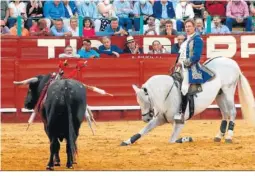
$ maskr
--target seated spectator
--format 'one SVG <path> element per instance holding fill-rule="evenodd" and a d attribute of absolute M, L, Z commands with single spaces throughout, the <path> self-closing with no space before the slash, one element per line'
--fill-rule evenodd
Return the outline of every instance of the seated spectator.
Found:
<path fill-rule="evenodd" d="M 137 44 L 132 36 L 128 36 L 126 39 L 126 46 L 124 50 L 123 51 L 124 53 L 137 54 L 141 54 L 143 53 L 143 49 L 139 47 L 138 42 Z"/>
<path fill-rule="evenodd" d="M 83 39 L 83 44 L 82 48 L 78 51 L 78 55 L 79 54 L 81 58 L 98 58 L 100 57 L 100 53 L 99 55 L 95 50 L 91 49 L 91 41 L 89 39 L 85 39 L 84 41 Z"/>
<path fill-rule="evenodd" d="M 196 0 L 191 0 L 190 2 L 193 8 L 194 14 L 195 14 L 195 18 L 202 18 L 203 14 L 203 12 L 205 9 L 205 0 L 200 0 L 194 1 Z"/>
<path fill-rule="evenodd" d="M 200 35 L 206 34 L 205 33 L 205 31 L 203 21 L 201 18 L 196 18 L 195 22 L 196 32 L 197 33 Z"/>
<path fill-rule="evenodd" d="M 78 4 L 77 2 L 76 5 L 78 9 L 78 14 L 84 18 L 84 17 L 89 18 L 94 21 L 95 29 L 96 32 L 99 32 L 100 30 L 101 24 L 101 20 L 97 19 L 99 18 L 99 15 L 97 7 L 95 3 L 96 2 L 93 2 L 89 0 L 84 0 L 84 2 Z"/>
<path fill-rule="evenodd" d="M 5 25 L 5 21 L 3 20 L 1 20 L 1 35 L 10 35 L 10 31 L 8 27 Z"/>
<path fill-rule="evenodd" d="M 85 19 L 84 17 L 83 24 L 84 25 L 83 32 L 83 36 L 86 37 L 91 37 L 95 36 L 95 29 L 93 28 L 93 24 L 92 20 L 88 17 L 86 17 Z"/>
<path fill-rule="evenodd" d="M 214 25 L 211 30 L 211 33 L 214 34 L 229 34 L 230 32 L 230 31 L 227 26 L 226 26 L 222 24 L 221 23 L 221 18 L 218 16 L 214 16 L 213 20 L 214 24 Z"/>
<path fill-rule="evenodd" d="M 188 19 L 193 19 L 194 17 L 194 12 L 191 4 L 187 3 L 187 0 L 182 0 L 177 4 L 176 11 L 177 27 L 177 31 L 180 32 L 183 30 L 184 26 L 184 21 Z"/>
<path fill-rule="evenodd" d="M 21 35 L 24 36 L 29 36 L 29 32 L 24 26 L 24 21 L 22 18 L 21 25 Z M 10 34 L 15 36 L 19 35 L 17 33 L 17 21 L 14 26 L 11 28 L 10 29 Z"/>
<path fill-rule="evenodd" d="M 255 16 L 255 1 L 254 1 L 250 3 L 250 8 L 251 16 Z"/>
<path fill-rule="evenodd" d="M 72 33 L 68 31 L 68 30 L 63 24 L 63 20 L 61 19 L 56 19 L 54 23 L 54 26 L 51 27 L 51 32 L 53 36 L 72 36 Z"/>
<path fill-rule="evenodd" d="M 77 19 L 74 15 L 73 17 L 70 18 L 70 26 L 68 27 L 68 31 L 72 33 L 72 36 L 77 36 L 75 37 L 79 36 L 79 31 Z"/>
<path fill-rule="evenodd" d="M 123 0 L 115 0 L 113 4 L 114 8 L 115 8 L 115 12 L 117 16 L 119 19 L 119 23 L 120 27 L 124 29 L 125 28 L 128 32 L 132 31 L 132 19 L 129 18 L 129 15 L 133 13 L 133 8 L 132 10 L 131 5 L 129 1 Z"/>
<path fill-rule="evenodd" d="M 174 19 L 176 15 L 175 10 L 174 10 L 172 2 L 168 0 L 161 0 L 159 1 L 155 1 L 153 7 L 153 15 L 156 19 L 160 20 L 160 26 L 164 26 L 165 25 L 165 21 L 171 19 L 174 25 L 173 28 L 176 29 L 176 20 Z M 158 25 L 157 22 L 156 20 L 156 25 Z"/>
<path fill-rule="evenodd" d="M 8 24 L 9 28 L 13 27 L 16 22 L 16 18 L 19 16 L 23 16 L 22 17 L 25 22 L 27 19 L 26 8 L 24 7 L 26 7 L 25 3 L 19 0 L 15 0 L 15 1 L 10 2 L 8 6 L 9 10 L 9 16 L 10 18 L 8 20 Z"/>
<path fill-rule="evenodd" d="M 145 0 L 140 0 L 136 2 L 135 1 L 134 8 L 134 25 L 135 31 L 139 31 L 140 29 L 140 18 L 138 17 L 143 16 L 144 22 L 145 23 L 147 22 L 147 18 L 152 15 L 153 15 L 153 9 L 151 3 Z"/>
<path fill-rule="evenodd" d="M 113 18 L 111 21 L 110 25 L 105 29 L 105 32 L 109 34 L 108 35 L 123 36 L 130 34 L 127 32 L 119 26 L 118 20 L 117 18 Z"/>
<path fill-rule="evenodd" d="M 152 50 L 148 52 L 150 53 L 147 54 L 165 54 L 166 52 L 165 48 L 163 48 L 161 44 L 158 40 L 154 40 L 152 43 Z"/>
<path fill-rule="evenodd" d="M 30 35 L 33 36 L 50 36 L 51 34 L 50 30 L 47 26 L 47 24 L 46 20 L 42 19 L 38 20 L 40 21 L 34 23 L 30 29 Z"/>
<path fill-rule="evenodd" d="M 172 36 L 176 36 L 177 35 L 177 31 L 174 29 L 173 28 L 173 22 L 171 20 L 167 20 L 165 23 L 165 28 L 164 26 L 162 33 L 161 31 L 160 35 Z"/>
<path fill-rule="evenodd" d="M 2 19 L 5 23 L 6 25 L 9 17 L 9 13 L 8 4 L 6 0 L 1 0 L 1 5 L 0 3 L 1 7 L 1 21 Z"/>
<path fill-rule="evenodd" d="M 62 2 L 59 0 L 54 0 L 50 1 L 46 1 L 44 4 L 43 9 L 43 14 L 46 19 L 47 23 L 47 27 L 50 27 L 51 26 L 51 22 L 52 24 L 56 18 L 57 19 L 64 18 L 65 16 L 65 8 L 63 2 Z"/>
<path fill-rule="evenodd" d="M 26 7 L 27 13 L 28 18 L 39 18 L 43 17 L 43 13 L 42 2 L 41 0 L 30 0 L 27 5 Z"/>
<path fill-rule="evenodd" d="M 204 26 L 205 34 L 207 31 L 207 18 L 209 14 L 208 13 L 205 9 L 204 11 L 203 18 Z M 214 24 L 212 20 L 211 23 L 211 29 L 214 25 Z"/>
<path fill-rule="evenodd" d="M 119 55 L 123 53 L 123 52 L 120 48 L 115 45 L 111 45 L 111 40 L 107 37 L 103 37 L 102 40 L 103 45 L 99 46 L 99 53 L 101 54 L 114 55 L 119 58 L 121 56 Z"/>
<path fill-rule="evenodd" d="M 70 18 L 74 16 L 78 17 L 78 13 L 76 5 L 74 1 L 72 0 L 63 0 L 64 7 L 65 11 L 65 15 L 63 21 L 65 26 L 69 27 L 71 23 L 70 22 Z"/>
<path fill-rule="evenodd" d="M 144 35 L 158 35 L 160 34 L 159 30 L 159 26 L 156 26 L 155 22 L 155 18 L 152 16 L 150 16 L 147 21 L 147 25 L 144 25 L 144 30 L 143 28 Z"/>
<path fill-rule="evenodd" d="M 97 6 L 98 7 L 99 17 L 101 21 L 101 24 L 100 31 L 104 31 L 105 29 L 111 21 L 110 20 L 111 18 L 115 18 L 117 17 L 113 6 L 114 5 L 110 4 L 110 0 L 102 0 L 102 2 L 99 2 Z"/>
<path fill-rule="evenodd" d="M 205 4 L 206 9 L 211 16 L 217 16 L 215 15 L 220 16 L 225 22 L 226 13 L 226 9 L 227 1 L 223 1 L 219 0 L 220 1 L 214 0 L 209 0 L 211 1 L 206 1 Z"/>
<path fill-rule="evenodd" d="M 80 55 L 76 54 L 73 53 L 73 48 L 69 45 L 65 47 L 64 52 L 65 53 L 59 54 L 59 58 L 80 58 Z"/>
<path fill-rule="evenodd" d="M 226 23 L 226 24 L 230 31 L 232 31 L 232 26 L 235 24 L 245 24 L 245 30 L 248 31 L 252 31 L 252 19 L 250 15 L 249 17 L 249 11 L 247 3 L 242 0 L 234 0 L 236 1 L 232 1 L 228 2 L 226 16 L 227 16 Z"/>
<path fill-rule="evenodd" d="M 183 42 L 184 42 L 185 38 L 186 37 L 182 34 L 179 34 L 177 37 L 177 43 L 173 44 L 171 48 L 171 54 L 178 54 L 179 52 L 180 47 Z"/>

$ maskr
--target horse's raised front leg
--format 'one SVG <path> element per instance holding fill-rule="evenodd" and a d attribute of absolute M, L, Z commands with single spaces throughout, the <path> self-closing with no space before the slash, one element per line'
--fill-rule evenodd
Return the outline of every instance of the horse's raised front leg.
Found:
<path fill-rule="evenodd" d="M 174 122 L 173 126 L 174 124 L 174 126 L 171 136 L 169 140 L 170 143 L 178 143 L 191 142 L 193 141 L 191 137 L 183 137 L 177 140 L 177 139 L 180 134 L 180 133 L 184 126 L 184 123 L 178 123 Z"/>
<path fill-rule="evenodd" d="M 146 134 L 156 127 L 165 123 L 165 121 L 164 123 L 161 119 L 157 118 L 153 118 L 140 132 L 134 135 L 130 138 L 127 140 L 122 142 L 120 145 L 123 146 L 131 145 L 132 144 L 139 139 L 144 135 Z"/>

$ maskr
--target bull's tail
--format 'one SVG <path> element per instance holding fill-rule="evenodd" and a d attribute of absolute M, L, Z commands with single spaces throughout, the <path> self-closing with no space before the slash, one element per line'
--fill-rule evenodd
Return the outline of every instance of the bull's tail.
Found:
<path fill-rule="evenodd" d="M 249 83 L 243 74 L 240 71 L 240 76 L 238 84 L 238 89 L 239 99 L 241 106 L 242 112 L 244 119 L 248 120 L 252 126 L 253 125 L 255 128 L 255 108 L 254 97 L 252 91 L 252 90 Z"/>
<path fill-rule="evenodd" d="M 70 99 L 68 88 L 67 81 L 65 81 L 65 92 L 64 92 L 66 107 L 67 107 L 68 119 L 68 134 L 67 141 L 69 144 L 69 149 L 66 150 L 70 150 L 72 154 L 72 158 L 74 158 L 75 153 L 77 152 L 76 149 L 76 144 L 75 142 L 77 138 L 77 136 L 74 129 L 73 119 L 71 106 L 70 105 Z"/>

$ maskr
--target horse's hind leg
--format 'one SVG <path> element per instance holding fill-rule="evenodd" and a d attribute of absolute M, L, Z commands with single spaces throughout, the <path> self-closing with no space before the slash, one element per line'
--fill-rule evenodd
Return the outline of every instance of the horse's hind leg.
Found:
<path fill-rule="evenodd" d="M 226 97 L 226 96 L 222 91 L 221 93 L 217 95 L 216 100 L 217 103 L 220 109 L 222 115 L 222 119 L 219 132 L 217 134 L 214 139 L 215 142 L 220 142 L 223 137 L 224 137 L 226 130 L 227 126 L 228 112 Z"/>

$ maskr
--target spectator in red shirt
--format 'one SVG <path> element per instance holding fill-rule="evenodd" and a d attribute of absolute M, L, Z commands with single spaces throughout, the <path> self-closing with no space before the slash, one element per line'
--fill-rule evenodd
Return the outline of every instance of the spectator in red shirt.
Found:
<path fill-rule="evenodd" d="M 30 29 L 30 35 L 33 36 L 50 36 L 51 34 L 51 33 L 48 27 L 47 28 L 47 24 L 46 20 L 42 19 L 41 18 L 38 22 L 34 22 L 33 26 Z"/>
<path fill-rule="evenodd" d="M 83 23 L 84 26 L 83 31 L 83 36 L 88 37 L 96 36 L 95 35 L 95 30 L 93 26 L 93 23 L 91 19 L 87 17 L 88 18 L 84 18 Z"/>
<path fill-rule="evenodd" d="M 225 20 L 226 14 L 226 7 L 227 1 L 218 1 L 212 0 L 210 1 L 206 1 L 206 8 L 208 12 L 211 16 L 216 16 L 216 15 L 221 17 L 222 20 L 224 16 L 224 20 Z"/>

